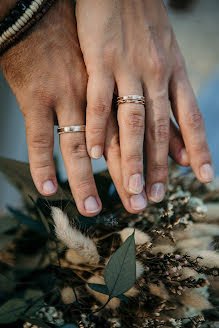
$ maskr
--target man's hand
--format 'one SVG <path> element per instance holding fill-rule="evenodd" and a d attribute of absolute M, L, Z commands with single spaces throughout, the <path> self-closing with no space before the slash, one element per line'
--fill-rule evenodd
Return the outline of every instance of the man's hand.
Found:
<path fill-rule="evenodd" d="M 36 186 L 40 193 L 46 196 L 56 193 L 57 183 L 53 159 L 53 141 L 54 121 L 57 119 L 60 126 L 81 125 L 85 123 L 86 92 L 87 80 L 87 75 L 78 41 L 74 15 L 73 0 L 59 0 L 33 29 L 27 37 L 5 53 L 1 60 L 1 66 L 4 74 L 16 96 L 25 119 L 27 139 L 31 172 Z M 87 153 L 84 132 L 61 134 L 60 139 L 60 145 L 71 189 L 79 210 L 84 216 L 93 216 L 99 213 L 101 209 L 101 203 L 96 188 L 93 176 L 90 159 Z M 14 136 L 16 144 L 16 136 Z"/>

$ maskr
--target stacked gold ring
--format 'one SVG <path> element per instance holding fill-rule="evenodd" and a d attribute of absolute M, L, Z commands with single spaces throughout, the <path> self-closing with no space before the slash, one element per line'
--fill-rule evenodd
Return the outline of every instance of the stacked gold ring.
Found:
<path fill-rule="evenodd" d="M 144 96 L 136 95 L 126 95 L 128 96 L 123 96 L 117 97 L 117 105 L 123 104 L 126 103 L 133 103 L 138 104 L 145 105 L 145 98 Z"/>

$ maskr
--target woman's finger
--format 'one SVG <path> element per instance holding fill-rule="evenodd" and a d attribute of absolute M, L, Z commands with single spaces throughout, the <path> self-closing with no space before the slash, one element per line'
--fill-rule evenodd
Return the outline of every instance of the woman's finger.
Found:
<path fill-rule="evenodd" d="M 148 94 L 148 98 L 146 100 L 146 130 L 145 135 L 146 157 L 146 191 L 148 198 L 152 201 L 156 202 L 160 202 L 163 198 L 165 194 L 166 186 L 168 178 L 168 162 L 170 123 L 170 105 L 168 99 L 167 93 L 164 86 L 164 92 L 154 92 L 150 94 L 146 89 L 144 94 Z"/>
<path fill-rule="evenodd" d="M 140 194 L 136 195 L 130 195 L 125 189 L 123 185 L 122 167 L 120 147 L 119 140 L 119 135 L 118 126 L 115 113 L 112 112 L 108 121 L 108 126 L 104 154 L 108 167 L 109 171 L 122 202 L 127 211 L 131 213 L 138 213 L 142 211 L 146 208 L 147 204 L 146 195 L 144 189 Z"/>
<path fill-rule="evenodd" d="M 131 194 L 140 194 L 143 189 L 143 147 L 145 124 L 145 106 L 141 104 L 129 103 L 123 103 L 118 106 L 118 115 L 117 113 L 119 128 L 119 132 L 121 155 L 121 163 L 123 180 L 123 184 L 126 191 Z M 125 77 L 120 76 L 117 80 L 117 84 L 119 96 L 137 95 L 142 96 L 143 92 L 141 82 L 132 77 Z"/>
<path fill-rule="evenodd" d="M 91 165 L 91 161 L 88 155 L 85 140 L 85 132 L 74 132 L 70 133 L 65 133 L 60 135 L 60 145 L 63 158 L 71 190 L 75 200 L 78 209 L 81 214 L 85 216 L 93 216 L 98 214 L 101 210 L 101 202 L 96 188 Z M 77 103 L 75 105 L 74 100 L 66 104 L 61 104 L 57 111 L 59 126 L 83 125 L 85 122 L 85 117 L 82 105 Z"/>
<path fill-rule="evenodd" d="M 27 139 L 27 143 L 29 155 L 30 167 L 31 172 L 35 185 L 40 193 L 45 196 L 49 196 L 53 194 L 57 191 L 57 183 L 54 164 L 53 159 L 54 129 L 54 122 L 53 113 L 51 109 L 40 108 L 41 106 L 40 104 L 38 108 L 36 103 L 36 109 L 32 106 L 31 110 L 26 111 L 29 113 L 25 116 L 25 120 Z"/>
<path fill-rule="evenodd" d="M 170 82 L 170 87 L 172 106 L 173 112 L 181 131 L 185 145 L 186 149 L 188 153 L 190 164 L 196 176 L 200 182 L 206 183 L 212 181 L 214 175 L 211 157 L 207 142 L 204 123 L 202 116 L 199 109 L 192 89 L 190 84 L 186 73 L 184 69 L 175 71 Z"/>
<path fill-rule="evenodd" d="M 188 166 L 189 164 L 189 160 L 187 152 L 185 148 L 185 147 L 182 136 L 179 130 L 175 124 L 171 119 L 170 121 L 170 131 L 169 150 L 169 154 L 172 158 L 174 160 L 179 164 L 183 166 Z"/>
<path fill-rule="evenodd" d="M 105 137 L 106 133 L 108 116 L 109 116 L 111 108 L 113 95 L 114 85 L 114 80 L 112 76 L 107 75 L 107 73 L 103 74 L 97 72 L 89 75 L 87 91 L 87 99 L 86 122 L 86 139 L 88 152 L 91 158 L 96 159 L 100 158 L 103 153 Z"/>

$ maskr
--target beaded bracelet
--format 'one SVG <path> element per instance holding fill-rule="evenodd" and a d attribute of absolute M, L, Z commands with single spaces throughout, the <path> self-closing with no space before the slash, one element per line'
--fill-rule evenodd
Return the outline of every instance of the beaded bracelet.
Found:
<path fill-rule="evenodd" d="M 18 2 L 16 7 L 11 11 L 10 15 L 5 18 L 3 22 L 0 23 L 0 55 L 1 55 L 12 46 L 17 43 L 26 32 L 38 21 L 42 18 L 56 0 L 23 0 Z"/>

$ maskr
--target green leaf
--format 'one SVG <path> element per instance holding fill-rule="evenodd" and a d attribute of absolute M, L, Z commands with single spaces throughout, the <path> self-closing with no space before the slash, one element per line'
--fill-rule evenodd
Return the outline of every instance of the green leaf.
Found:
<path fill-rule="evenodd" d="M 39 193 L 34 184 L 31 176 L 29 164 L 27 163 L 22 162 L 6 158 L 0 157 L 0 170 L 13 185 L 23 193 L 27 195 L 31 195 L 35 201 L 38 197 L 42 197 L 43 196 Z M 55 195 L 48 197 L 44 197 L 45 199 L 58 200 L 62 199 L 66 199 L 65 193 L 61 190 L 60 185 L 57 192 Z"/>
<path fill-rule="evenodd" d="M 24 299 L 26 300 L 29 305 L 29 307 L 25 313 L 26 316 L 30 316 L 35 314 L 39 309 L 43 307 L 44 303 L 44 294 L 41 290 L 27 289 L 27 290 L 24 295 Z"/>
<path fill-rule="evenodd" d="M 24 300 L 16 298 L 12 299 L 3 304 L 0 308 L 0 324 L 6 324 L 11 323 L 17 321 L 20 317 L 23 312 L 24 314 L 24 312 L 28 305 L 27 304 Z"/>
<path fill-rule="evenodd" d="M 136 259 L 135 252 L 134 231 L 133 234 L 127 238 L 123 244 L 112 256 L 105 269 L 104 274 L 104 279 L 109 292 L 109 298 L 117 297 L 122 294 L 129 290 L 134 284 L 136 279 Z"/>
<path fill-rule="evenodd" d="M 0 251 L 6 248 L 10 242 L 12 242 L 15 238 L 15 236 L 13 235 L 8 235 L 0 234 Z"/>
<path fill-rule="evenodd" d="M 24 214 L 20 211 L 14 209 L 10 207 L 8 207 L 8 210 L 19 220 L 21 224 L 27 225 L 31 230 L 35 231 L 44 235 L 48 234 L 48 233 L 45 227 L 42 223 L 42 222 L 36 220 L 31 218 Z"/>
<path fill-rule="evenodd" d="M 95 291 L 106 295 L 109 295 L 109 293 L 108 289 L 106 285 L 92 283 L 88 283 L 88 286 Z M 128 302 L 128 298 L 124 295 L 120 294 L 122 295 L 115 296 L 118 298 L 126 302 L 127 304 Z"/>
<path fill-rule="evenodd" d="M 95 291 L 106 295 L 109 295 L 109 293 L 108 289 L 106 285 L 92 283 L 88 283 L 88 286 Z"/>
<path fill-rule="evenodd" d="M 11 293 L 14 289 L 16 286 L 16 282 L 14 280 L 14 273 L 11 271 L 6 273 L 9 277 L 1 273 L 0 274 L 0 291 L 6 293 Z"/>
<path fill-rule="evenodd" d="M 15 229 L 17 228 L 19 224 L 18 220 L 13 217 L 7 216 L 4 216 L 0 217 L 0 233 L 4 233 Z"/>

